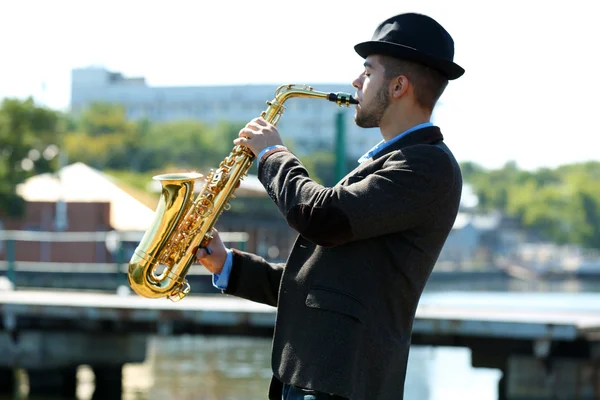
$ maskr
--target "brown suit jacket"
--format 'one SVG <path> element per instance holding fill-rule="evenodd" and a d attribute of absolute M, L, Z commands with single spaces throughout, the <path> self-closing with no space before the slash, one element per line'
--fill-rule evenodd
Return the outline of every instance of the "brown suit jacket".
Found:
<path fill-rule="evenodd" d="M 413 322 L 419 298 L 457 215 L 462 185 L 460 168 L 447 146 L 438 127 L 429 127 L 412 132 L 358 167 L 332 188 L 323 187 L 310 179 L 306 170 L 291 152 L 275 152 L 260 162 L 259 179 L 289 224 L 299 235 L 287 262 L 281 265 L 270 264 L 260 257 L 233 249 L 233 265 L 226 293 L 278 307 L 273 341 L 272 366 L 274 372 L 269 398 L 281 400 L 281 382 L 357 400 L 402 400 Z"/>

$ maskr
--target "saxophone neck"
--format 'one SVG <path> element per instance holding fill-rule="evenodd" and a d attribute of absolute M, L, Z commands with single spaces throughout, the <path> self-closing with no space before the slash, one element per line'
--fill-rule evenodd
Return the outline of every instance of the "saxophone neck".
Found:
<path fill-rule="evenodd" d="M 300 85 L 289 84 L 285 85 L 282 85 L 277 88 L 274 99 L 266 102 L 268 108 L 262 112 L 261 117 L 271 124 L 276 125 L 279 119 L 285 110 L 284 103 L 289 99 L 293 97 L 312 98 L 318 98 L 334 102 L 340 106 L 349 106 L 353 104 L 358 104 L 358 101 L 349 94 L 340 92 L 336 93 L 315 91 L 313 88 L 307 85 Z"/>

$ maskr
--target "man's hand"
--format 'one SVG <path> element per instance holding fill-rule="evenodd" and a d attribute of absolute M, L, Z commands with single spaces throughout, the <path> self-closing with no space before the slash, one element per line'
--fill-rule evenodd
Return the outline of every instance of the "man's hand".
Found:
<path fill-rule="evenodd" d="M 276 127 L 260 117 L 252 120 L 239 132 L 238 138 L 232 142 L 236 145 L 240 145 L 248 147 L 252 151 L 255 156 L 258 156 L 262 150 L 268 147 L 276 145 L 283 145 L 283 142 Z"/>
<path fill-rule="evenodd" d="M 214 228 L 212 234 L 213 238 L 207 248 L 199 248 L 196 252 L 196 258 L 207 270 L 214 274 L 220 274 L 224 266 L 227 256 L 227 250 L 220 237 L 217 230 Z"/>

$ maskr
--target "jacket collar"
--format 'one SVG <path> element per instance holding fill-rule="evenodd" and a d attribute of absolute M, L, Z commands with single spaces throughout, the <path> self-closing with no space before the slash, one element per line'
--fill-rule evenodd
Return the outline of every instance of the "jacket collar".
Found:
<path fill-rule="evenodd" d="M 439 127 L 435 126 L 430 126 L 410 132 L 410 134 L 405 135 L 395 142 L 373 156 L 372 159 L 376 159 L 390 152 L 410 146 L 422 144 L 435 144 L 444 140 L 443 136 Z"/>

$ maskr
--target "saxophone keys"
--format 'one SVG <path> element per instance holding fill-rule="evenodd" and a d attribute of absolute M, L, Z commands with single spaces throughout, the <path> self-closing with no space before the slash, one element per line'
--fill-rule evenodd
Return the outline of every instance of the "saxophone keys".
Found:
<path fill-rule="evenodd" d="M 184 298 L 190 291 L 190 286 L 187 280 L 185 280 L 182 282 L 176 287 L 174 289 L 168 296 L 167 294 L 167 298 L 173 302 L 178 302 Z"/>

